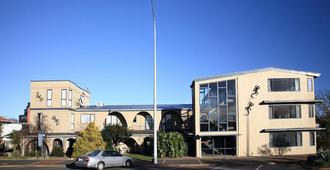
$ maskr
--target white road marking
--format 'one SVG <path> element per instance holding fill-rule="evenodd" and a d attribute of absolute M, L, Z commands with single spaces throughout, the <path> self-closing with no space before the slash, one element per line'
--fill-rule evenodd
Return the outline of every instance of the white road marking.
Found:
<path fill-rule="evenodd" d="M 258 170 L 264 165 L 262 164 L 258 166 L 255 170 Z"/>

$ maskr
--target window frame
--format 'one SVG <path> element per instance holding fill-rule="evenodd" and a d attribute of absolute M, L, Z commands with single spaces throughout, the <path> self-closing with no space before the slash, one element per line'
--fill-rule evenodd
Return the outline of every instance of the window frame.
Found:
<path fill-rule="evenodd" d="M 269 133 L 269 145 L 271 148 L 288 147 L 302 147 L 303 145 L 303 135 L 301 131 L 295 131 L 291 132 L 273 132 Z M 284 134 L 288 134 L 286 141 L 282 141 L 274 142 L 274 136 L 277 135 L 277 137 Z M 279 143 L 284 144 L 286 142 L 288 142 L 288 145 L 284 145 L 278 146 L 277 144 Z M 291 137 L 294 136 L 295 136 L 295 139 L 292 141 Z M 293 142 L 294 142 L 294 144 L 290 143 Z"/>
<path fill-rule="evenodd" d="M 314 91 L 314 87 L 313 78 L 307 78 L 307 92 L 313 92 Z"/>
<path fill-rule="evenodd" d="M 72 113 L 70 115 L 70 129 L 73 130 L 74 130 L 75 122 L 75 115 L 76 114 Z"/>
<path fill-rule="evenodd" d="M 72 107 L 72 91 L 73 90 L 69 89 L 68 94 L 68 107 Z"/>
<path fill-rule="evenodd" d="M 302 117 L 302 112 L 301 108 L 302 110 L 301 104 L 273 104 L 268 106 L 268 119 L 272 120 L 285 119 L 301 119 Z M 295 107 L 295 110 L 296 114 L 295 112 L 296 117 L 292 117 L 276 118 L 274 115 L 273 117 L 274 113 L 274 109 L 272 108 L 276 107 L 280 107 L 283 106 L 281 107 L 285 106 L 289 106 L 290 108 L 289 107 L 290 113 L 289 111 L 289 116 L 291 116 L 292 107 Z M 298 111 L 299 109 L 299 113 Z"/>
<path fill-rule="evenodd" d="M 267 79 L 268 91 L 269 92 L 299 92 L 301 91 L 301 87 L 300 78 L 269 78 Z M 277 80 L 282 80 L 280 79 L 284 80 L 282 79 L 288 79 L 290 85 L 290 79 L 294 80 L 293 81 L 295 86 L 294 89 L 296 90 L 290 90 L 290 88 L 288 88 L 289 90 L 282 91 L 278 90 L 272 90 L 273 85 L 272 81 Z M 297 82 L 299 83 L 296 83 Z"/>
<path fill-rule="evenodd" d="M 308 108 L 309 118 L 314 118 L 315 116 L 315 105 L 313 104 L 308 104 Z"/>
<path fill-rule="evenodd" d="M 65 106 L 63 107 L 67 106 L 67 96 L 68 94 L 67 89 L 61 89 L 61 105 L 62 107 Z M 65 92 L 65 95 L 63 95 L 63 92 Z"/>
<path fill-rule="evenodd" d="M 80 123 L 83 124 L 88 124 L 94 122 L 95 122 L 95 114 L 81 114 L 80 117 Z M 85 122 L 85 120 L 84 122 L 82 118 L 85 116 L 88 116 L 88 121 Z"/>
<path fill-rule="evenodd" d="M 315 146 L 316 144 L 316 136 L 314 131 L 310 131 L 309 133 L 310 137 L 309 138 L 310 146 Z"/>
<path fill-rule="evenodd" d="M 53 93 L 52 89 L 47 89 L 47 94 L 46 98 L 47 96 L 46 101 L 46 106 L 48 107 L 52 107 L 52 101 Z M 49 94 L 50 91 L 50 96 Z"/>

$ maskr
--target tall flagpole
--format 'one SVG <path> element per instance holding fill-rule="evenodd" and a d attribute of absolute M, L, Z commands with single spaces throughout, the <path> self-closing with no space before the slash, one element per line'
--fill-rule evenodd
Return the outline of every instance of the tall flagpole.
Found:
<path fill-rule="evenodd" d="M 154 49 L 154 90 L 153 103 L 154 109 L 153 107 L 154 123 L 153 129 L 154 143 L 153 141 L 154 147 L 154 164 L 157 164 L 157 155 L 158 157 L 157 150 L 157 129 L 156 125 L 157 123 L 156 119 L 157 103 L 157 77 L 156 56 L 156 51 L 157 53 L 156 46 L 156 20 L 155 16 L 154 5 L 153 0 L 151 0 L 152 9 L 153 21 L 153 31 Z"/>

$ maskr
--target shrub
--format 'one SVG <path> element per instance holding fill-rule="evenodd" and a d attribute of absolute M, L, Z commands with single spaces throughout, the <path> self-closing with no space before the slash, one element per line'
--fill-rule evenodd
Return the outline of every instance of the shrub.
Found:
<path fill-rule="evenodd" d="M 86 128 L 86 129 L 80 132 L 79 136 L 76 141 L 73 145 L 73 156 L 75 157 L 80 156 L 97 149 L 104 149 L 105 147 L 105 143 L 98 128 L 94 123 L 90 123 Z"/>
<path fill-rule="evenodd" d="M 165 157 L 167 156 L 172 158 L 181 157 L 183 156 L 186 148 L 185 145 L 183 135 L 177 132 L 160 132 L 158 135 L 158 156 L 161 157 Z"/>
<path fill-rule="evenodd" d="M 51 151 L 50 156 L 59 157 L 63 157 L 64 156 L 64 152 L 62 147 L 55 147 L 54 149 L 53 147 L 52 153 Z"/>

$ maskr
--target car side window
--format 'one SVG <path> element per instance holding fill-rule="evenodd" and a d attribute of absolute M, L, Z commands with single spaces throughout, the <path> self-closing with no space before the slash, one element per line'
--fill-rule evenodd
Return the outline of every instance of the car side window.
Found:
<path fill-rule="evenodd" d="M 108 151 L 104 151 L 102 155 L 105 157 L 113 156 L 112 155 L 112 153 Z"/>

